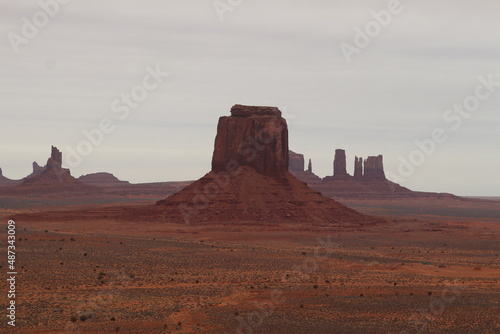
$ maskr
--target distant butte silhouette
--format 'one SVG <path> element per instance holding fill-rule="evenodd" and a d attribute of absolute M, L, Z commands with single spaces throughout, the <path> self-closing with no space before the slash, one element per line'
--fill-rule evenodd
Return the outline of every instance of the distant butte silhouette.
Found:
<path fill-rule="evenodd" d="M 413 191 L 387 179 L 385 175 L 382 155 L 374 156 L 369 156 L 364 160 L 360 157 L 355 156 L 354 161 L 354 175 L 347 174 L 346 161 L 346 152 L 342 149 L 336 149 L 333 164 L 333 175 L 320 178 L 312 172 L 312 166 L 306 171 L 304 171 L 304 155 L 290 151 L 289 160 L 289 171 L 297 178 L 307 183 L 310 187 L 326 196 L 336 198 L 361 198 L 365 197 L 376 198 L 426 197 L 438 197 L 457 198 L 457 196 L 445 193 L 437 193 Z"/>
<path fill-rule="evenodd" d="M 28 194 L 53 194 L 70 193 L 72 194 L 86 192 L 96 192 L 100 191 L 99 188 L 84 184 L 74 178 L 71 174 L 69 170 L 62 167 L 62 154 L 56 147 L 52 146 L 51 151 L 51 155 L 48 159 L 47 163 L 44 167 L 40 167 L 37 163 L 33 163 L 34 169 L 33 173 L 24 179 L 19 185 L 2 190 L 5 192 L 13 195 Z"/>

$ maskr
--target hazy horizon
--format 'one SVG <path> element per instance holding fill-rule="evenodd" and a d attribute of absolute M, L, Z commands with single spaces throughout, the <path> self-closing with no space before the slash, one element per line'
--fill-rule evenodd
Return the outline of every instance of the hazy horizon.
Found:
<path fill-rule="evenodd" d="M 136 183 L 198 179 L 209 171 L 218 118 L 229 114 L 232 104 L 277 106 L 282 110 L 288 123 L 290 149 L 313 161 L 313 171 L 321 177 L 332 175 L 334 150 L 338 148 L 346 149 L 348 173 L 353 174 L 354 156 L 383 155 L 386 174 L 393 180 L 413 190 L 451 193 L 469 196 L 500 196 L 500 179 L 496 177 L 500 164 L 499 131 L 500 75 L 498 71 L 500 46 L 495 34 L 500 25 L 497 16 L 500 3 L 490 0 L 476 1 L 401 1 L 399 6 L 391 8 L 392 1 L 372 1 L 361 3 L 319 0 L 297 3 L 282 1 L 244 1 L 223 12 L 214 8 L 215 1 L 190 3 L 177 0 L 166 3 L 158 0 L 136 1 L 62 1 L 51 7 L 49 21 L 26 38 L 25 17 L 30 23 L 43 10 L 38 1 L 0 4 L 1 59 L 0 72 L 0 167 L 7 178 L 19 179 L 31 173 L 33 160 L 44 166 L 50 154 L 50 145 L 57 146 L 67 157 L 83 141 L 90 141 L 83 132 L 104 128 L 108 130 L 86 156 L 69 168 L 74 176 L 108 171 L 121 179 Z M 378 25 L 379 29 L 362 48 L 355 40 L 358 32 Z M 416 153 L 430 148 L 415 143 L 427 143 L 434 137 L 447 138 L 437 143 L 430 154 Z M 401 160 L 419 160 L 405 176 L 400 173 Z M 136 104 L 125 99 L 135 91 L 135 96 L 146 93 Z M 453 109 L 455 104 L 468 104 L 472 111 Z M 347 43 L 358 50 L 347 57 L 345 53 Z M 44 0 L 40 3 L 54 4 L 56 0 Z M 383 15 L 393 9 L 390 20 Z"/>

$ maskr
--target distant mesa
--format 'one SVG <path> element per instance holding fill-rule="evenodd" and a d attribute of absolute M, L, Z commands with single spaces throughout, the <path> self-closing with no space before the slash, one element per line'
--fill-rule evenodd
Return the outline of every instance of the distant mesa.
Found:
<path fill-rule="evenodd" d="M 24 179 L 20 184 L 8 189 L 8 194 L 17 195 L 23 194 L 30 195 L 42 194 L 61 193 L 97 192 L 99 188 L 84 184 L 74 178 L 71 174 L 69 170 L 62 167 L 62 154 L 56 147 L 52 146 L 51 151 L 51 156 L 48 158 L 47 163 L 43 168 L 36 163 L 33 164 L 34 169 L 32 174 Z"/>
<path fill-rule="evenodd" d="M 304 156 L 305 155 L 296 153 L 290 150 L 289 153 L 289 171 L 292 172 L 304 172 Z"/>
<path fill-rule="evenodd" d="M 158 208 L 162 213 L 165 220 L 194 223 L 211 222 L 230 222 L 235 224 L 247 222 L 269 223 L 288 222 L 300 224 L 315 222 L 343 224 L 359 224 L 373 222 L 373 218 L 361 214 L 329 198 L 324 197 L 288 172 L 290 157 L 288 146 L 288 127 L 278 108 L 235 105 L 231 110 L 231 116 L 223 116 L 219 120 L 212 161 L 212 171 L 207 174 L 181 191 L 157 203 Z M 305 174 L 303 161 L 299 157 L 296 167 L 300 170 L 300 161 Z"/>
<path fill-rule="evenodd" d="M 131 184 L 127 181 L 120 180 L 111 173 L 104 172 L 100 172 L 81 176 L 77 180 L 85 184 L 90 185 L 103 187 L 116 186 L 127 185 Z"/>

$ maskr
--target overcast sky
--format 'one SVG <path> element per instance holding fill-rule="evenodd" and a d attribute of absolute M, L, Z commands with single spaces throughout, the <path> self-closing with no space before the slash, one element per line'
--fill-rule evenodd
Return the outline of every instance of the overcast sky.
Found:
<path fill-rule="evenodd" d="M 386 173 L 404 186 L 417 190 L 454 193 L 460 195 L 500 195 L 500 86 L 479 87 L 481 99 L 475 98 L 480 80 L 500 82 L 500 2 L 496 0 L 401 1 L 398 7 L 390 1 L 280 0 L 271 1 L 99 0 L 74 0 L 49 9 L 52 15 L 46 24 L 39 1 L 0 1 L 0 166 L 7 177 L 18 180 L 30 173 L 33 160 L 45 165 L 52 144 L 58 146 L 66 157 L 87 139 L 81 131 L 97 129 L 104 118 L 110 121 L 102 142 L 92 146 L 89 153 L 71 167 L 74 176 L 101 171 L 111 172 L 121 179 L 137 182 L 197 179 L 209 171 L 218 116 L 227 115 L 234 104 L 279 106 L 288 120 L 291 149 L 313 159 L 314 172 L 322 177 L 332 174 L 332 162 L 335 148 L 345 148 L 348 161 L 348 172 L 352 173 L 354 156 L 384 155 Z M 151 78 L 148 82 L 147 96 L 128 112 L 120 100 L 122 95 L 140 91 L 149 68 L 170 73 L 158 84 Z M 434 129 L 441 129 L 440 141 L 429 155 L 420 152 L 415 140 L 430 142 Z M 460 113 L 447 110 L 466 101 L 472 111 Z M 390 16 L 380 14 L 383 26 L 376 22 L 372 13 L 389 10 Z M 368 29 L 370 41 L 356 35 Z M 351 51 L 349 62 L 340 46 Z M 38 32 L 30 30 L 29 24 L 39 24 Z M 401 169 L 402 158 L 412 166 Z"/>

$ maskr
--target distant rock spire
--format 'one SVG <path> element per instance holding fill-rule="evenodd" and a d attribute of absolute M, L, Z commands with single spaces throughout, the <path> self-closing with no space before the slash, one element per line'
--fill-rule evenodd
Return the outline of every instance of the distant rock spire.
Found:
<path fill-rule="evenodd" d="M 334 166 L 334 176 L 343 176 L 347 175 L 346 164 L 346 157 L 345 150 L 341 149 L 336 149 L 335 151 Z"/>
<path fill-rule="evenodd" d="M 311 173 L 312 173 L 312 161 L 313 160 L 309 159 L 307 171 Z"/>
<path fill-rule="evenodd" d="M 51 149 L 51 156 L 48 160 L 47 163 L 46 168 L 53 167 L 61 167 L 62 165 L 62 152 L 58 150 L 55 146 L 52 146 Z"/>
<path fill-rule="evenodd" d="M 354 177 L 357 178 L 361 178 L 363 175 L 363 161 L 362 157 L 359 157 L 355 156 L 354 167 Z"/>

